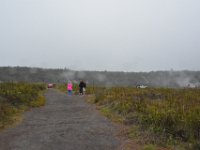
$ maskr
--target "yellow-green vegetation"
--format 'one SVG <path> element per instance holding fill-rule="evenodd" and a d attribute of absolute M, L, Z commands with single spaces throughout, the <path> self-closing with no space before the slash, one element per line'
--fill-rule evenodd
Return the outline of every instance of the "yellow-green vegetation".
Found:
<path fill-rule="evenodd" d="M 105 116 L 112 120 L 113 121 L 118 123 L 122 123 L 123 121 L 123 120 L 122 116 L 119 115 L 115 113 L 112 113 L 112 110 L 106 107 L 101 107 L 103 108 L 100 108 L 101 113 Z"/>
<path fill-rule="evenodd" d="M 147 145 L 146 144 L 143 148 L 143 150 L 157 150 L 156 146 L 151 144 Z"/>
<path fill-rule="evenodd" d="M 29 106 L 34 107 L 38 107 L 46 105 L 45 104 L 45 99 L 43 95 L 41 94 L 40 94 L 37 99 L 36 99 L 33 101 L 31 101 Z"/>
<path fill-rule="evenodd" d="M 0 129 L 4 128 L 11 124 L 15 123 L 18 120 L 20 120 L 19 113 L 25 110 L 26 110 L 31 107 L 37 107 L 42 106 L 45 104 L 45 100 L 43 95 L 43 91 L 46 89 L 45 85 L 41 84 L 20 83 L 1 83 L 0 86 Z"/>
<path fill-rule="evenodd" d="M 131 137 L 143 135 L 137 131 L 146 132 L 149 138 L 143 138 L 143 140 L 147 139 L 149 140 L 149 144 L 153 143 L 160 144 L 166 146 L 167 144 L 172 145 L 176 145 L 181 143 L 187 149 L 200 149 L 200 89 L 180 89 L 158 88 L 150 88 L 142 89 L 119 87 L 107 88 L 99 87 L 94 88 L 95 97 L 92 101 L 98 105 L 102 108 L 104 114 L 109 117 L 113 114 L 120 115 L 123 119 L 123 123 L 130 126 L 133 126 L 128 133 L 130 138 Z M 154 149 L 154 146 L 149 146 L 149 149 Z M 139 127 L 138 131 L 136 129 Z"/>

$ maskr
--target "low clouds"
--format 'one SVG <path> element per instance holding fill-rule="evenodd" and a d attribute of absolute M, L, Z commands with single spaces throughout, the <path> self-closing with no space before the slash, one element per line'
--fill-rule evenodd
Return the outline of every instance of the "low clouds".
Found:
<path fill-rule="evenodd" d="M 189 70 L 199 70 L 200 42 L 199 44 L 200 34 L 200 22 L 198 18 L 200 13 L 200 2 L 195 0 L 170 0 L 166 1 L 154 0 L 129 0 L 125 1 L 119 0 L 103 0 L 99 1 L 95 0 L 88 0 L 84 1 L 78 0 L 70 1 L 58 0 L 26 1 L 22 0 L 18 1 L 10 0 L 12 1 L 0 1 L 0 17 L 1 21 L 0 28 L 0 64 L 3 66 L 14 66 L 18 65 L 22 66 L 63 68 L 65 67 L 80 70 L 103 70 L 136 71 L 167 70 L 172 68 L 176 70 L 188 69 Z"/>

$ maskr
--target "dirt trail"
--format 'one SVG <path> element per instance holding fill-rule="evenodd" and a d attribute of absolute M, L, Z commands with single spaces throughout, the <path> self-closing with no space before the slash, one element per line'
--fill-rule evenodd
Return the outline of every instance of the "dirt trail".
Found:
<path fill-rule="evenodd" d="M 7 130 L 0 133 L 0 150 L 115 150 L 120 144 L 119 140 L 115 136 L 117 128 L 109 121 L 104 117 L 98 114 L 94 107 L 90 105 L 85 102 L 83 97 L 79 96 L 69 96 L 53 89 L 51 89 L 46 91 L 47 104 L 43 107 L 39 108 L 35 108 L 29 111 L 24 114 L 24 119 L 22 123 L 15 127 Z"/>

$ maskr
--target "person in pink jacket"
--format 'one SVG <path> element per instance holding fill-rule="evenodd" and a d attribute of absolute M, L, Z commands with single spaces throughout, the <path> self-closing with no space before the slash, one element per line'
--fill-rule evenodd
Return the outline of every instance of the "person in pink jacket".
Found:
<path fill-rule="evenodd" d="M 73 85 L 71 81 L 69 81 L 67 85 L 68 95 L 72 95 Z"/>

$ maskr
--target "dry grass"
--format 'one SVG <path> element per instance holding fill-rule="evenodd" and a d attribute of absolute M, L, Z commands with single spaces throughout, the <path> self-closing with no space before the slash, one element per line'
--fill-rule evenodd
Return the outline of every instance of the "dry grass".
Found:
<path fill-rule="evenodd" d="M 116 87 L 107 89 L 103 87 L 98 87 L 91 89 L 94 91 L 95 97 L 92 101 L 100 107 L 103 114 L 112 120 L 115 120 L 115 116 L 119 116 L 121 118 L 121 122 L 131 127 L 129 133 L 128 132 L 130 138 L 135 138 L 139 139 L 140 144 L 146 145 L 150 145 L 149 148 L 153 148 L 152 144 L 167 146 L 172 147 L 169 149 L 177 149 L 176 147 L 180 147 L 178 149 L 200 149 L 200 142 L 199 144 L 200 136 L 200 89 L 178 89 L 156 88 L 138 89 L 134 88 L 130 88 Z M 173 146 L 178 145 L 180 146 Z"/>
<path fill-rule="evenodd" d="M 37 107 L 42 106 L 45 104 L 45 100 L 43 94 L 42 94 L 45 89 L 46 89 L 45 85 L 39 84 L 19 83 L 1 83 L 0 86 L 0 129 L 3 129 L 12 126 L 17 123 L 19 123 L 22 119 L 20 114 L 24 111 L 28 110 L 31 107 Z"/>

